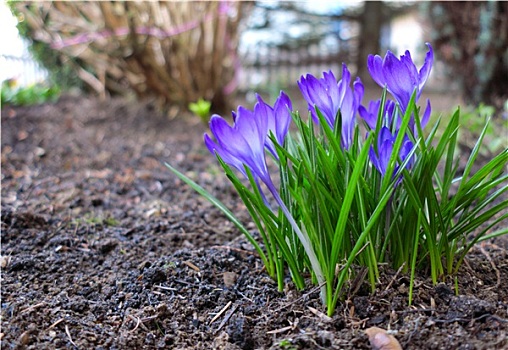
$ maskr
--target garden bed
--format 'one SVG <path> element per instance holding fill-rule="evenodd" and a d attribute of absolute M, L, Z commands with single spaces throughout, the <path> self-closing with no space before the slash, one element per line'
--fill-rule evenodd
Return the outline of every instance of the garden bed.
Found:
<path fill-rule="evenodd" d="M 52 349 L 57 348 L 102 349 L 147 349 L 164 348 L 187 349 L 311 349 L 371 349 L 364 329 L 374 326 L 391 330 L 404 349 L 499 349 L 508 347 L 508 239 L 502 238 L 474 247 L 459 272 L 457 296 L 452 278 L 436 286 L 422 276 L 416 279 L 413 306 L 408 306 L 408 276 L 381 266 L 382 277 L 373 296 L 366 281 L 354 281 L 348 285 L 345 301 L 339 305 L 333 318 L 326 317 L 315 287 L 298 293 L 291 285 L 282 294 L 266 275 L 253 249 L 219 211 L 174 176 L 161 162 L 167 161 L 216 195 L 246 223 L 250 222 L 246 210 L 201 140 L 206 127 L 190 115 L 168 121 L 149 106 L 123 100 L 101 101 L 92 98 L 64 96 L 56 105 L 2 109 L 2 285 L 2 348 Z"/>

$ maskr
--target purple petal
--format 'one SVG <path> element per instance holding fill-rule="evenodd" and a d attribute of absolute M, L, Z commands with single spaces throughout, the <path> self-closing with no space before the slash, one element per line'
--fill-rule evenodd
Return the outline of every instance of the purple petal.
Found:
<path fill-rule="evenodd" d="M 369 104 L 369 109 L 367 110 L 364 106 L 360 105 L 358 111 L 362 119 L 366 122 L 370 129 L 375 129 L 376 127 L 378 114 L 381 101 L 379 100 L 375 100 L 377 101 L 370 101 Z"/>
<path fill-rule="evenodd" d="M 381 146 L 381 144 L 388 140 L 393 140 L 394 138 L 389 128 L 384 126 L 383 126 L 380 131 L 380 133 L 378 137 L 378 144 L 380 148 Z"/>
<path fill-rule="evenodd" d="M 218 151 L 219 147 L 209 136 L 209 135 L 205 133 L 204 136 L 204 140 L 205 144 L 209 151 L 212 155 L 215 155 L 215 152 Z"/>
<path fill-rule="evenodd" d="M 342 134 L 341 132 L 342 145 L 345 149 L 349 149 L 350 145 L 351 145 L 353 136 L 355 121 L 354 117 L 356 113 L 356 109 L 354 109 L 354 98 L 352 90 L 349 87 L 346 91 L 340 110 L 341 110 L 342 124 Z"/>
<path fill-rule="evenodd" d="M 208 134 L 204 134 L 204 141 L 206 146 L 210 152 L 211 152 L 214 156 L 216 152 L 222 159 L 226 163 L 234 167 L 240 171 L 244 176 L 247 176 L 242 162 L 232 156 L 223 149 L 216 143 L 210 138 Z"/>
<path fill-rule="evenodd" d="M 428 46 L 429 50 L 426 55 L 424 64 L 420 70 L 419 73 L 419 90 L 421 91 L 428 78 L 430 74 L 433 63 L 433 59 L 434 59 L 432 46 L 428 43 L 425 44 Z"/>
<path fill-rule="evenodd" d="M 371 146 L 369 150 L 369 157 L 372 163 L 377 170 L 381 173 L 382 173 L 380 166 L 378 157 L 377 156 L 373 147 Z"/>
<path fill-rule="evenodd" d="M 328 71 L 323 73 L 323 79 L 321 79 L 327 91 L 327 94 L 331 99 L 332 110 L 337 110 L 341 100 L 341 94 L 339 86 L 336 79 L 334 75 L 331 71 Z"/>
<path fill-rule="evenodd" d="M 257 95 L 258 102 L 255 106 L 254 111 L 255 116 L 258 120 L 258 122 L 261 118 L 266 119 L 267 131 L 265 136 L 264 146 L 277 158 L 277 154 L 275 148 L 272 141 L 269 137 L 272 132 L 276 137 L 276 122 L 277 124 L 275 113 L 272 107 L 267 104 L 262 100 L 261 96 Z"/>
<path fill-rule="evenodd" d="M 366 123 L 368 125 L 370 129 L 375 129 L 375 123 L 376 121 L 374 117 L 374 114 L 370 113 L 364 106 L 360 105 L 358 111 L 360 116 Z M 374 102 L 372 101 L 369 103 L 371 104 Z"/>
<path fill-rule="evenodd" d="M 386 82 L 383 71 L 383 59 L 378 55 L 369 55 L 368 57 L 367 66 L 370 74 L 374 81 L 383 88 L 385 87 L 386 83 Z"/>
<path fill-rule="evenodd" d="M 277 140 L 281 146 L 284 144 L 284 140 L 288 132 L 291 120 L 292 103 L 288 96 L 281 90 L 279 97 L 276 101 L 274 105 L 274 112 L 276 120 L 276 133 Z"/>
<path fill-rule="evenodd" d="M 319 80 L 312 76 L 308 77 L 308 92 L 312 103 L 318 107 L 325 116 L 332 117 L 333 112 L 330 99 L 327 91 L 323 85 Z"/>
<path fill-rule="evenodd" d="M 384 120 L 386 124 L 386 126 L 391 127 L 392 125 L 393 119 L 396 118 L 396 125 L 395 129 L 398 130 L 400 127 L 402 121 L 396 110 L 396 106 L 395 102 L 391 100 L 387 100 L 385 104 L 384 115 Z"/>
<path fill-rule="evenodd" d="M 243 136 L 251 151 L 253 156 L 256 156 L 260 154 L 264 154 L 264 146 L 268 129 L 268 111 L 265 104 L 257 103 L 253 112 L 240 106 L 238 109 L 238 114 L 237 121 L 235 124 L 235 128 L 239 134 Z"/>
<path fill-rule="evenodd" d="M 235 130 L 221 117 L 217 115 L 213 115 L 210 120 L 210 129 L 218 143 L 219 146 L 232 156 L 239 159 L 240 161 L 245 162 L 246 153 L 250 150 L 249 145 L 240 133 Z"/>
<path fill-rule="evenodd" d="M 406 158 L 413 148 L 414 146 L 413 144 L 406 135 L 399 154 L 401 160 L 405 162 Z M 407 168 L 411 167 L 414 160 L 414 156 L 409 163 L 408 161 Z"/>
<path fill-rule="evenodd" d="M 407 69 L 407 71 L 413 87 L 417 87 L 419 79 L 418 71 L 411 57 L 410 53 L 407 49 L 405 53 L 405 55 L 400 56 L 400 61 L 404 64 Z"/>
<path fill-rule="evenodd" d="M 351 78 L 351 75 L 346 65 L 343 62 L 342 77 L 338 84 L 338 92 L 339 104 L 342 104 L 346 91 L 349 87 Z"/>
<path fill-rule="evenodd" d="M 378 151 L 379 153 L 379 164 L 383 174 L 384 174 L 385 176 L 388 165 L 393 149 L 393 145 L 394 143 L 392 139 L 386 139 L 381 145 L 381 146 Z"/>
<path fill-rule="evenodd" d="M 305 100 L 308 104 L 308 109 L 311 113 L 314 122 L 318 123 L 318 119 L 314 109 L 314 103 L 311 99 L 309 94 L 309 90 L 306 78 L 302 75 L 301 78 L 297 83 L 302 94 Z"/>
<path fill-rule="evenodd" d="M 411 75 L 406 65 L 395 57 L 389 50 L 383 62 L 384 74 L 388 90 L 391 92 L 401 105 L 401 109 L 405 110 L 410 99 L 411 95 L 415 88 L 414 83 L 411 79 Z"/>
<path fill-rule="evenodd" d="M 431 112 L 431 108 L 430 99 L 427 99 L 427 103 L 425 111 L 421 120 L 421 125 L 422 129 L 426 126 L 430 118 Z"/>
<path fill-rule="evenodd" d="M 357 109 L 360 105 L 364 95 L 364 86 L 359 77 L 358 76 L 353 85 L 354 91 L 355 109 Z"/>
<path fill-rule="evenodd" d="M 264 118 L 266 120 L 267 128 L 267 136 L 269 136 L 270 131 L 276 134 L 276 121 L 274 111 L 271 106 L 264 102 L 264 100 L 257 93 L 256 95 L 258 102 L 254 108 L 254 112 L 255 118 L 259 121 L 260 118 Z"/>

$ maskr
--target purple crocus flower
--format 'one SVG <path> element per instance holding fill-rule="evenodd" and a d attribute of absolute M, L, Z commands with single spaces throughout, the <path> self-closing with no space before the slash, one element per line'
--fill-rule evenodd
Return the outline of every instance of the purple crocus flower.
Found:
<path fill-rule="evenodd" d="M 268 124 L 267 119 L 265 115 L 256 115 L 256 110 L 253 112 L 240 106 L 235 116 L 235 122 L 233 126 L 230 126 L 227 121 L 218 115 L 212 115 L 210 122 L 210 129 L 217 142 L 213 142 L 206 133 L 204 137 L 206 146 L 213 153 L 217 152 L 225 162 L 238 169 L 245 175 L 243 164 L 250 168 L 254 176 L 260 178 L 264 182 L 268 181 L 271 182 L 266 163 L 264 148 L 266 139 Z"/>
<path fill-rule="evenodd" d="M 388 91 L 392 94 L 399 103 L 402 110 L 405 110 L 415 89 L 417 90 L 416 100 L 418 100 L 425 84 L 430 74 L 433 62 L 433 50 L 431 45 L 427 43 L 429 50 L 426 55 L 424 64 L 419 72 L 413 62 L 409 51 L 406 51 L 399 59 L 389 50 L 383 59 L 378 55 L 369 55 L 367 65 L 370 73 L 374 81 L 382 87 L 386 86 Z"/>
<path fill-rule="evenodd" d="M 206 133 L 204 139 L 206 145 L 212 154 L 216 153 L 228 164 L 238 169 L 245 175 L 244 165 L 248 167 L 252 172 L 257 185 L 260 189 L 265 204 L 270 207 L 259 185 L 259 179 L 265 184 L 299 238 L 308 256 L 319 283 L 324 286 L 324 276 L 309 238 L 302 232 L 274 185 L 267 168 L 265 152 L 265 146 L 270 150 L 274 143 L 267 143 L 269 130 L 274 134 L 277 141 L 282 144 L 289 128 L 289 123 L 291 104 L 287 95 L 281 93 L 273 108 L 269 107 L 259 96 L 253 112 L 240 106 L 237 113 L 233 113 L 234 125 L 230 126 L 220 115 L 213 115 L 210 121 L 210 129 L 217 142 L 212 141 Z"/>
<path fill-rule="evenodd" d="M 386 87 L 389 92 L 393 95 L 399 104 L 402 113 L 404 113 L 408 105 L 413 92 L 416 90 L 416 102 L 420 97 L 424 86 L 430 74 L 434 59 L 432 46 L 427 42 L 429 50 L 426 55 L 424 64 L 419 71 L 413 62 L 409 50 L 398 59 L 391 51 L 388 51 L 383 59 L 378 55 L 369 55 L 367 65 L 370 73 L 374 81 L 382 87 Z M 427 107 L 421 120 L 421 124 L 423 128 L 428 121 L 430 116 L 430 101 L 427 99 Z M 413 124 L 412 122 L 412 130 L 416 131 Z"/>
<path fill-rule="evenodd" d="M 350 87 L 351 75 L 345 64 L 343 64 L 342 78 L 338 83 L 334 75 L 331 71 L 323 73 L 323 78 L 318 79 L 308 73 L 305 77 L 302 76 L 298 84 L 303 96 L 308 103 L 308 107 L 314 121 L 318 123 L 318 118 L 315 110 L 316 106 L 320 111 L 331 128 L 333 128 L 340 109 L 342 120 L 342 137 L 341 144 L 346 150 L 351 146 L 355 123 L 355 117 L 362 98 L 363 98 L 364 88 L 359 78 L 357 78 L 353 85 L 353 89 Z"/>
<path fill-rule="evenodd" d="M 377 120 L 379 115 L 379 111 L 381 104 L 381 99 L 377 99 L 379 100 L 369 102 L 368 109 L 361 105 L 358 110 L 361 117 L 364 120 L 371 130 L 375 129 L 377 124 Z M 381 126 L 391 127 L 395 112 L 396 112 L 395 106 L 395 102 L 386 99 L 384 107 Z M 400 128 L 401 119 L 397 117 L 397 122 L 396 129 Z"/>
<path fill-rule="evenodd" d="M 393 135 L 388 127 L 383 126 L 380 131 L 377 141 L 377 155 L 372 145 L 369 151 L 369 156 L 372 163 L 379 172 L 384 176 L 386 175 L 389 160 L 392 154 L 394 145 L 397 135 Z M 414 145 L 409 139 L 407 135 L 405 135 L 403 141 L 402 146 L 399 152 L 399 157 L 402 162 L 404 162 L 411 151 Z M 411 167 L 415 159 L 412 159 L 408 162 L 407 167 Z M 394 173 L 398 171 L 399 166 L 395 166 Z"/>
<path fill-rule="evenodd" d="M 292 104 L 288 96 L 282 91 L 281 91 L 279 96 L 275 102 L 273 108 L 264 102 L 261 96 L 257 95 L 258 102 L 255 108 L 255 115 L 262 115 L 267 119 L 268 127 L 268 137 L 272 132 L 278 144 L 283 146 L 285 138 L 288 132 L 291 120 Z M 278 158 L 275 147 L 271 139 L 267 137 L 265 144 L 266 148 L 273 154 L 275 158 Z"/>
<path fill-rule="evenodd" d="M 205 144 L 212 154 L 216 153 L 228 164 L 239 170 L 243 175 L 247 175 L 244 168 L 244 164 L 251 169 L 255 178 L 259 178 L 266 183 L 272 183 L 267 169 L 264 149 L 265 147 L 277 158 L 276 150 L 272 141 L 268 136 L 272 132 L 277 142 L 282 146 L 288 132 L 291 119 L 292 102 L 282 90 L 273 107 L 265 103 L 258 94 L 258 101 L 252 111 L 240 106 L 237 112 L 232 112 L 234 123 L 231 127 L 223 118 L 217 115 L 213 115 L 210 121 L 210 128 L 217 142 L 213 141 L 208 134 L 204 135 Z"/>

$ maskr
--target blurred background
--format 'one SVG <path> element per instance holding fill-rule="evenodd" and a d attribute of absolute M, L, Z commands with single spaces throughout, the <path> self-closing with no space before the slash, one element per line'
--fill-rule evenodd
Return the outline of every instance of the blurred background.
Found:
<path fill-rule="evenodd" d="M 211 111 L 226 113 L 240 103 L 254 101 L 254 90 L 272 102 L 281 89 L 287 90 L 294 99 L 298 96 L 295 83 L 302 74 L 311 73 L 317 76 L 330 68 L 339 78 L 342 62 L 369 87 L 366 92 L 379 95 L 366 71 L 367 55 L 377 53 L 383 55 L 388 49 L 398 55 L 409 49 L 417 65 L 421 65 L 427 48 L 424 43 L 429 42 L 434 46 L 436 59 L 426 91 L 444 97 L 435 108 L 453 108 L 459 103 L 475 106 L 489 106 L 506 118 L 508 94 L 508 2 L 474 2 L 318 1 L 278 1 L 230 2 L 114 2 L 110 1 L 62 2 L 0 2 L 0 22 L 2 33 L 0 60 L 3 103 L 13 102 L 16 91 L 33 89 L 38 86 L 52 98 L 62 91 L 76 91 L 106 97 L 124 95 L 156 102 L 159 107 L 170 115 L 175 116 L 189 109 L 206 119 Z"/>

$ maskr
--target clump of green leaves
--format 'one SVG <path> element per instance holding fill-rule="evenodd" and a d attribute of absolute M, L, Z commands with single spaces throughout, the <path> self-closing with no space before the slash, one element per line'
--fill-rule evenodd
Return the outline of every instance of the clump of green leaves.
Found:
<path fill-rule="evenodd" d="M 26 86 L 17 86 L 17 83 L 13 80 L 7 80 L 2 82 L 1 95 L 1 100 L 2 106 L 7 105 L 21 106 L 41 104 L 47 102 L 55 102 L 60 95 L 60 88 L 56 85 L 50 85 L 47 83 L 37 83 Z"/>
<path fill-rule="evenodd" d="M 204 123 L 207 123 L 208 119 L 209 119 L 210 115 L 211 102 L 203 99 L 204 98 L 200 98 L 197 102 L 191 103 L 188 105 L 189 110 L 199 117 Z"/>
<path fill-rule="evenodd" d="M 475 167 L 489 124 L 487 120 L 466 160 L 459 147 L 460 113 L 459 108 L 452 116 L 438 119 L 429 132 L 424 132 L 430 113 L 430 100 L 421 118 L 416 101 L 430 71 L 433 51 L 430 46 L 424 67 L 418 72 L 408 53 L 399 60 L 390 52 L 384 60 L 378 56 L 369 56 L 369 69 L 375 81 L 385 86 L 381 99 L 370 103 L 368 109 L 358 107 L 364 91 L 359 79 L 350 87 L 350 73 L 344 64 L 342 78 L 338 84 L 332 72 L 326 72 L 321 80 L 309 75 L 298 82 L 303 95 L 309 104 L 309 117 L 305 121 L 292 107 L 289 97 L 282 92 L 272 108 L 259 97 L 253 111 L 240 107 L 233 115 L 234 123 L 231 127 L 221 116 L 212 116 L 209 127 L 216 141 L 205 134 L 205 144 L 216 157 L 244 203 L 259 232 L 259 240 L 246 228 L 225 205 L 193 181 L 168 164 L 168 168 L 222 211 L 240 230 L 256 249 L 270 276 L 277 280 L 279 289 L 283 291 L 288 271 L 296 288 L 304 289 L 310 281 L 305 277 L 310 274 L 312 282 L 321 288 L 321 296 L 329 315 L 333 314 L 337 304 L 343 298 L 347 282 L 356 276 L 356 271 L 364 271 L 373 291 L 379 278 L 378 266 L 385 263 L 410 275 L 410 300 L 416 273 L 428 273 L 435 284 L 449 275 L 457 275 L 466 254 L 475 243 L 508 233 L 508 227 L 501 225 L 508 219 L 506 194 L 508 190 L 508 147 L 486 161 L 478 171 Z M 358 125 L 355 118 L 358 109 L 365 124 Z M 296 134 L 288 133 L 290 121 L 296 125 Z M 396 97 L 396 102 L 386 100 L 387 90 Z M 279 171 L 275 172 L 267 164 L 267 159 Z M 277 174 L 278 181 L 271 180 Z"/>
<path fill-rule="evenodd" d="M 460 145 L 464 147 L 470 148 L 474 147 L 474 143 L 481 133 L 487 121 L 490 120 L 489 124 L 485 132 L 485 140 L 483 148 L 480 150 L 480 154 L 485 157 L 489 157 L 502 151 L 508 144 L 507 136 L 508 130 L 508 119 L 503 119 L 502 114 L 498 117 L 494 117 L 496 114 L 496 108 L 484 104 L 480 104 L 477 108 L 468 107 L 461 115 L 461 125 L 465 126 L 461 130 L 460 141 Z"/>

